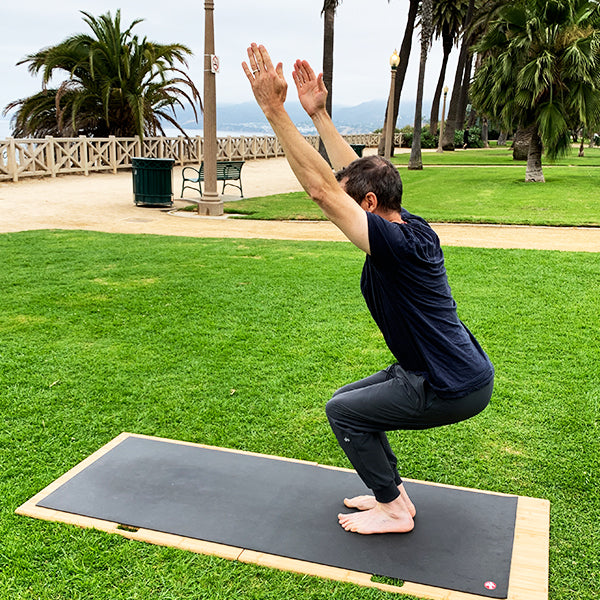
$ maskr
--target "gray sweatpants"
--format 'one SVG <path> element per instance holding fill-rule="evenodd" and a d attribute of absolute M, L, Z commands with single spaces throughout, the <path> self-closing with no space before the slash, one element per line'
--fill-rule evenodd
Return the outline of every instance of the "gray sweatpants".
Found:
<path fill-rule="evenodd" d="M 388 368 L 366 378 L 340 388 L 326 405 L 326 413 L 333 431 L 340 445 L 365 485 L 371 489 L 379 502 L 391 502 L 399 495 L 398 486 L 402 481 L 397 468 L 397 459 L 388 441 L 385 431 L 426 429 L 458 422 L 474 416 L 486 407 L 492 395 L 493 381 L 479 390 L 459 399 L 446 400 L 438 398 L 421 376 L 406 371 L 396 363 Z"/>

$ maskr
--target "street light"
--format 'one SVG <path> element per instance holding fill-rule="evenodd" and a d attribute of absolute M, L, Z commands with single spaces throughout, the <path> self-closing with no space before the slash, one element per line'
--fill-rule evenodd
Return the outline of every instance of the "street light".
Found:
<path fill-rule="evenodd" d="M 396 73 L 397 68 L 400 62 L 400 57 L 395 49 L 389 60 L 391 69 L 391 81 L 390 92 L 388 101 L 384 153 L 386 158 L 391 158 L 393 154 L 393 142 L 394 132 L 393 115 L 394 93 Z"/>
<path fill-rule="evenodd" d="M 448 91 L 448 87 L 446 85 L 443 90 L 443 102 L 442 117 L 440 129 L 439 142 L 436 152 L 442 153 L 443 151 L 442 144 L 442 140 L 444 129 L 445 112 L 446 106 L 446 100 Z"/>
<path fill-rule="evenodd" d="M 204 81 L 204 129 L 202 158 L 204 166 L 204 183 L 202 196 L 197 208 L 198 214 L 216 216 L 223 215 L 223 202 L 217 191 L 217 134 L 216 111 L 216 88 L 215 75 L 218 70 L 218 59 L 214 53 L 214 0 L 205 0 L 205 28 Z"/>

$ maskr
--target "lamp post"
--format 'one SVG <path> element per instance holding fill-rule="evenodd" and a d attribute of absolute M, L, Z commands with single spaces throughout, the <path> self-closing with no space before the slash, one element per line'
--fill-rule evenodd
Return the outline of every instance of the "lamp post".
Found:
<path fill-rule="evenodd" d="M 217 157 L 216 116 L 216 73 L 218 69 L 218 60 L 214 53 L 214 0 L 205 0 L 205 33 L 204 56 L 204 110 L 203 141 L 204 187 L 202 197 L 198 205 L 198 214 L 216 216 L 223 215 L 223 202 L 217 191 Z"/>
<path fill-rule="evenodd" d="M 393 154 L 393 145 L 394 129 L 393 116 L 394 94 L 396 71 L 400 61 L 400 57 L 395 49 L 389 60 L 391 69 L 391 81 L 390 92 L 388 102 L 385 137 L 385 144 L 384 153 L 386 158 L 391 158 Z"/>
<path fill-rule="evenodd" d="M 443 102 L 442 117 L 440 129 L 439 139 L 439 143 L 436 152 L 443 153 L 442 142 L 444 127 L 445 116 L 446 100 L 448 91 L 448 87 L 446 85 L 443 90 Z"/>

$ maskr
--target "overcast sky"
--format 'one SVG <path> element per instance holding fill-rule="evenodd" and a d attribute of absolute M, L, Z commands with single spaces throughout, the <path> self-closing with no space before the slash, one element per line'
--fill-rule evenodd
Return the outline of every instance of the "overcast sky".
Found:
<path fill-rule="evenodd" d="M 57 2 L 30 0 L 22 2 L 4 1 L 0 14 L 0 107 L 4 108 L 9 101 L 33 94 L 41 89 L 41 79 L 30 76 L 25 65 L 16 66 L 17 62 L 28 54 L 61 41 L 73 33 L 90 32 L 79 11 L 84 10 L 96 16 L 121 8 L 123 28 L 139 17 L 145 20 L 133 29 L 139 35 L 161 43 L 179 42 L 189 46 L 194 54 L 189 63 L 189 73 L 201 90 L 203 81 L 204 7 L 202 0 L 180 0 L 176 2 L 128 0 L 119 5 L 99 0 L 61 0 Z M 247 58 L 246 49 L 252 40 L 266 45 L 275 61 L 283 61 L 285 73 L 292 88 L 287 98 L 296 99 L 290 74 L 295 58 L 305 58 L 321 71 L 322 60 L 323 20 L 320 16 L 323 0 L 214 0 L 215 50 L 220 59 L 221 70 L 216 79 L 218 103 L 234 103 L 252 100 L 252 94 L 239 63 Z M 370 100 L 387 98 L 390 82 L 389 56 L 402 40 L 408 7 L 407 0 L 343 0 L 336 14 L 333 94 L 334 104 L 351 106 Z M 439 40 L 434 46 L 427 73 L 425 96 L 432 97 L 439 70 L 441 50 Z M 402 99 L 413 99 L 416 89 L 419 48 L 416 38 Z M 451 65 L 445 82 L 451 87 L 454 73 Z"/>

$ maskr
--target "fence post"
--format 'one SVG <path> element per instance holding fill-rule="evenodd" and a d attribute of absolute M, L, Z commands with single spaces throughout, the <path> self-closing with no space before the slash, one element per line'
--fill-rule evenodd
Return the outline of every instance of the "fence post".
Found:
<path fill-rule="evenodd" d="M 142 141 L 142 138 L 138 136 L 136 141 L 136 145 L 138 149 L 137 153 L 138 157 L 144 157 L 144 145 Z"/>
<path fill-rule="evenodd" d="M 116 139 L 114 135 L 109 135 L 109 163 L 112 169 L 113 174 L 117 174 L 117 161 L 118 163 L 117 154 Z"/>
<path fill-rule="evenodd" d="M 88 158 L 87 136 L 83 135 L 79 135 L 80 145 L 80 158 L 84 173 L 85 177 L 89 175 Z"/>
<path fill-rule="evenodd" d="M 9 146 L 8 151 L 7 161 L 8 175 L 12 177 L 13 182 L 18 182 L 18 174 L 16 156 L 16 148 L 15 141 L 13 137 L 8 137 Z"/>
<path fill-rule="evenodd" d="M 179 161 L 180 166 L 183 166 L 185 164 L 184 160 L 188 157 L 184 156 L 186 147 L 184 143 L 184 138 L 180 135 L 179 134 L 177 142 Z"/>
<path fill-rule="evenodd" d="M 55 157 L 54 152 L 54 147 L 53 136 L 48 135 L 45 136 L 46 144 L 45 150 L 46 156 L 46 163 L 52 178 L 56 177 Z"/>

